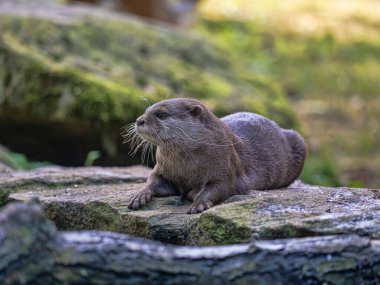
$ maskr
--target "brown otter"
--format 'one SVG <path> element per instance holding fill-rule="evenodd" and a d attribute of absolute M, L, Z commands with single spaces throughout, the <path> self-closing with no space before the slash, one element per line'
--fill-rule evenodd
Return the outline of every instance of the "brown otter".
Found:
<path fill-rule="evenodd" d="M 162 101 L 150 106 L 141 117 L 137 119 L 134 129 L 143 140 L 157 146 L 156 155 L 156 164 L 143 190 L 135 195 L 127 206 L 132 209 L 136 209 L 144 205 L 154 197 L 160 197 L 172 195 L 181 195 L 193 202 L 187 213 L 200 213 L 233 195 L 240 194 L 248 194 L 251 189 L 261 190 L 285 187 L 292 183 L 301 173 L 306 155 L 306 146 L 303 139 L 296 131 L 282 129 L 274 122 L 260 115 L 247 112 L 235 113 L 219 119 L 198 100 L 185 98 L 177 98 Z"/>

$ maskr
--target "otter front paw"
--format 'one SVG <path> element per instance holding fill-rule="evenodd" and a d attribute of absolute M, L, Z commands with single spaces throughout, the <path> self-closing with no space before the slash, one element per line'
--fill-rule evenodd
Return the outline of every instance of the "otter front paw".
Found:
<path fill-rule="evenodd" d="M 143 206 L 152 199 L 152 192 L 149 190 L 142 190 L 131 198 L 130 202 L 129 200 L 128 208 L 131 209 L 135 210 Z"/>
<path fill-rule="evenodd" d="M 189 214 L 194 214 L 201 213 L 206 210 L 212 207 L 212 202 L 208 201 L 208 202 L 197 201 L 199 202 L 194 202 L 190 207 L 187 212 Z"/>

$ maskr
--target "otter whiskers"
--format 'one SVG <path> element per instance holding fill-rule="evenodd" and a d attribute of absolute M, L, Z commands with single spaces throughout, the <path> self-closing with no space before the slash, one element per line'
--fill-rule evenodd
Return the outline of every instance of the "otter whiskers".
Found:
<path fill-rule="evenodd" d="M 148 165 L 149 161 L 149 156 L 151 156 L 151 159 L 154 160 L 154 145 L 141 137 L 136 130 L 135 123 L 131 123 L 122 128 L 121 136 L 124 138 L 123 143 L 129 143 L 130 145 L 130 149 L 128 153 L 132 156 L 134 156 L 141 150 L 142 155 L 141 156 L 142 164 L 144 164 L 146 158 L 146 165 Z"/>

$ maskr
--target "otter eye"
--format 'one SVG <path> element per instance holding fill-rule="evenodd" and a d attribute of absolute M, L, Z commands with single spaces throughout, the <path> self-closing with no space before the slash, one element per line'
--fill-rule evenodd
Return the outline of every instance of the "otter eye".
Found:
<path fill-rule="evenodd" d="M 168 113 L 162 112 L 163 111 L 159 111 L 155 113 L 155 116 L 160 119 L 162 119 L 168 117 Z"/>

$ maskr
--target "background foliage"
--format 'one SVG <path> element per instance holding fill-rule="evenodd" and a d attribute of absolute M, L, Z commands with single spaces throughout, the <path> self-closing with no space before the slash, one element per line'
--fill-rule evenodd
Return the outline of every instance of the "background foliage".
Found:
<path fill-rule="evenodd" d="M 380 187 L 380 157 L 380 1 L 360 0 L 307 1 L 301 0 L 271 1 L 224 1 L 208 0 L 201 3 L 200 10 L 204 20 L 197 28 L 234 54 L 237 60 L 253 69 L 273 78 L 285 91 L 292 103 L 293 108 L 303 123 L 310 150 L 303 177 L 308 182 L 327 185 L 342 185 Z"/>

